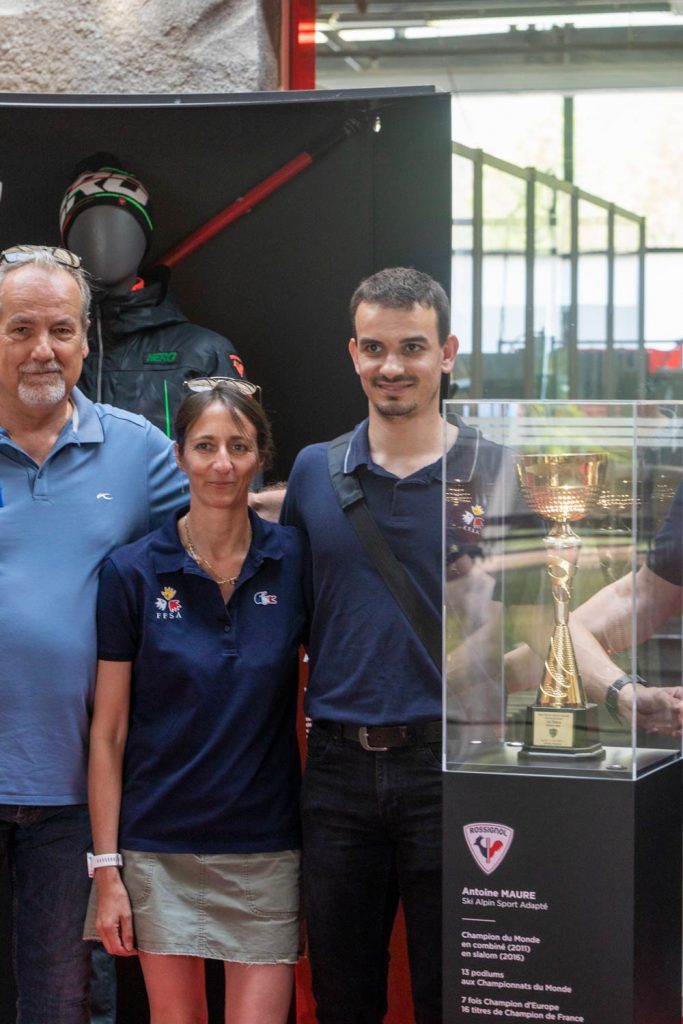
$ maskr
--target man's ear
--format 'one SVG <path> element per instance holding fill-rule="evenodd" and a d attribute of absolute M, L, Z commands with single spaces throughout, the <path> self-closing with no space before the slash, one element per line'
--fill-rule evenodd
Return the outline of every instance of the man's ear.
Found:
<path fill-rule="evenodd" d="M 450 373 L 455 362 L 459 346 L 459 340 L 454 334 L 450 334 L 442 347 L 442 373 Z"/>
<path fill-rule="evenodd" d="M 348 350 L 354 365 L 355 371 L 358 374 L 360 374 L 358 361 L 358 349 L 356 339 L 352 337 L 349 341 L 348 346 Z"/>

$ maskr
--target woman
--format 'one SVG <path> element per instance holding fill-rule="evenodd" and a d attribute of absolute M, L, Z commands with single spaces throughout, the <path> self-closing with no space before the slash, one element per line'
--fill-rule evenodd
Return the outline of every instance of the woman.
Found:
<path fill-rule="evenodd" d="M 84 937 L 101 939 L 110 954 L 139 953 L 150 1003 L 152 1024 L 194 1024 L 208 1020 L 204 987 L 204 957 L 225 961 L 226 1018 L 232 1024 L 280 1024 L 286 1020 L 298 947 L 298 802 L 299 764 L 295 727 L 298 648 L 304 629 L 302 544 L 296 530 L 265 522 L 248 509 L 248 487 L 255 473 L 268 466 L 272 445 L 269 425 L 251 383 L 224 379 L 188 382 L 193 393 L 184 399 L 176 419 L 176 460 L 189 479 L 190 505 L 160 529 L 112 554 L 102 569 L 98 613 L 98 673 L 91 741 L 89 788 L 95 858 L 93 895 Z"/>

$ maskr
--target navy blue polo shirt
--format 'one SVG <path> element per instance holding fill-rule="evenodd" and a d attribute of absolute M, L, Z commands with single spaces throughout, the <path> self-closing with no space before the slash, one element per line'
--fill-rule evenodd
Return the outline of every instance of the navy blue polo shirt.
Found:
<path fill-rule="evenodd" d="M 119 846 L 143 851 L 213 853 L 277 851 L 299 846 L 298 808 L 299 757 L 295 728 L 299 645 L 304 637 L 306 618 L 303 593 L 305 549 L 298 531 L 269 523 L 250 512 L 253 531 L 252 543 L 230 601 L 225 605 L 218 585 L 188 556 L 179 540 L 175 515 L 162 528 L 112 554 L 102 569 L 98 607 L 98 656 L 103 660 L 133 662 L 129 731 L 124 764 Z"/>
<path fill-rule="evenodd" d="M 670 509 L 655 539 L 654 548 L 649 554 L 647 562 L 648 566 L 655 574 L 668 581 L 679 586 L 683 586 L 683 485 L 680 485 L 676 492 Z"/>
<path fill-rule="evenodd" d="M 288 484 L 281 521 L 302 528 L 309 540 L 311 561 L 313 608 L 309 645 L 310 671 L 305 710 L 312 718 L 370 725 L 408 723 L 440 719 L 442 711 L 442 683 L 439 671 L 378 574 L 339 505 L 328 471 L 328 444 L 306 447 L 297 457 Z M 443 488 L 441 459 L 402 479 L 373 463 L 368 444 L 368 420 L 357 426 L 348 447 L 343 469 L 347 472 L 357 471 L 371 512 L 392 549 L 437 616 L 442 614 L 442 514 Z M 448 480 L 458 479 L 460 514 L 455 516 L 449 534 L 449 545 L 469 554 L 477 548 L 484 525 L 489 494 L 497 474 L 502 448 L 483 438 L 479 433 L 461 422 L 458 438 L 447 458 Z"/>

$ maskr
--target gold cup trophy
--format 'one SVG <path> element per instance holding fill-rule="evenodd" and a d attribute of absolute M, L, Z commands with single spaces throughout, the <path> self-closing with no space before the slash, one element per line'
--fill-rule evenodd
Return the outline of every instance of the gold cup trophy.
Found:
<path fill-rule="evenodd" d="M 554 525 L 544 539 L 553 600 L 554 624 L 542 680 L 535 703 L 527 709 L 525 740 L 519 755 L 520 760 L 543 758 L 574 760 L 604 758 L 605 752 L 600 742 L 597 721 L 597 705 L 587 702 L 569 629 L 569 609 L 573 577 L 575 573 L 581 541 L 569 524 L 584 519 L 602 492 L 608 457 L 595 453 L 533 455 L 522 455 L 517 462 L 517 471 L 522 491 L 530 508 Z"/>
<path fill-rule="evenodd" d="M 600 517 L 600 524 L 596 531 L 598 561 L 607 585 L 626 575 L 631 565 L 633 539 L 630 521 L 634 505 L 638 508 L 640 499 L 638 492 L 634 487 L 631 463 L 621 462 L 610 459 L 604 483 L 600 493 L 595 502 L 595 511 Z"/>

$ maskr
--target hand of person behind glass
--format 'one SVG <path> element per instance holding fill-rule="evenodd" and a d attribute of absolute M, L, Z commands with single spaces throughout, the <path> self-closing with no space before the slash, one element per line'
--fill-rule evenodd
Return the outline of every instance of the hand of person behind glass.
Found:
<path fill-rule="evenodd" d="M 683 725 L 683 687 L 650 687 L 636 683 L 625 685 L 620 692 L 617 708 L 620 719 L 626 725 L 630 723 L 635 696 L 637 727 L 648 733 L 680 737 Z"/>

